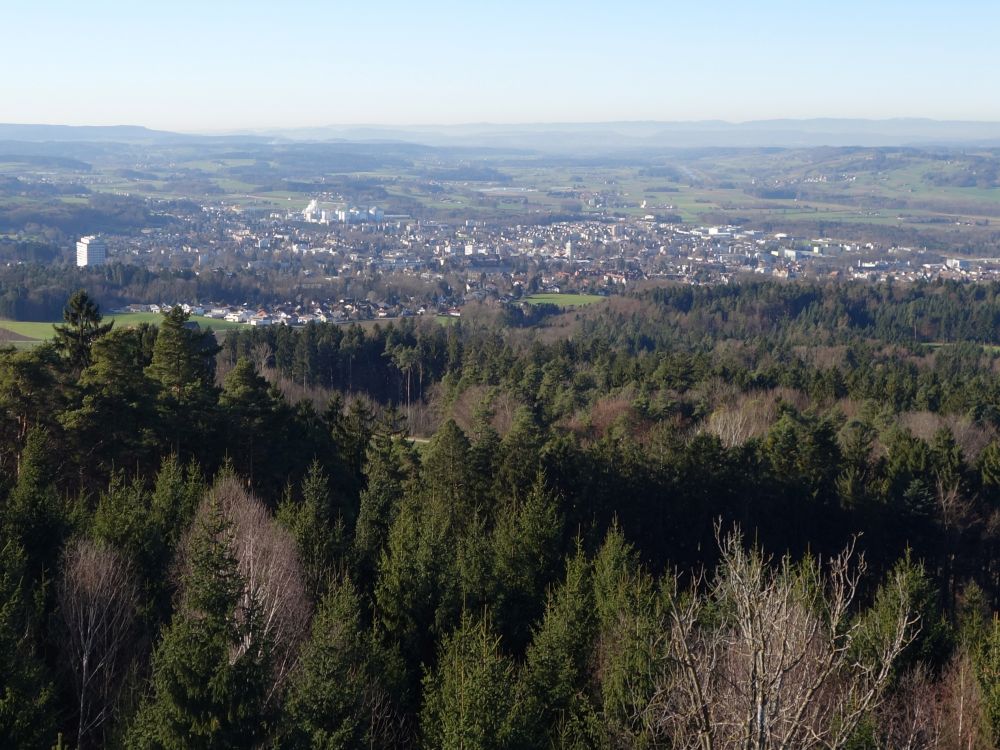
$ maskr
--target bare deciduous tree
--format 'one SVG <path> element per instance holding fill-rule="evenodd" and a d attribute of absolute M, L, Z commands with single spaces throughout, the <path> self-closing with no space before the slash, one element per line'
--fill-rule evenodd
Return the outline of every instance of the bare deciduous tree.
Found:
<path fill-rule="evenodd" d="M 273 352 L 269 344 L 264 341 L 253 346 L 250 353 L 250 358 L 255 367 L 256 372 L 260 373 L 264 373 L 269 369 L 272 362 Z"/>
<path fill-rule="evenodd" d="M 662 676 L 649 710 L 648 723 L 655 734 L 670 737 L 673 747 L 712 750 L 737 747 L 749 750 L 791 750 L 844 747 L 861 720 L 881 703 L 897 658 L 917 633 L 917 616 L 911 611 L 907 577 L 900 571 L 885 583 L 879 611 L 868 618 L 854 618 L 853 608 L 858 584 L 865 571 L 864 557 L 855 554 L 853 543 L 824 566 L 813 560 L 794 565 L 787 556 L 778 565 L 757 550 L 747 551 L 738 530 L 719 540 L 722 559 L 717 573 L 707 586 L 703 579 L 669 597 L 662 647 Z"/>
<path fill-rule="evenodd" d="M 718 437 L 724 446 L 731 448 L 741 446 L 751 438 L 763 436 L 776 419 L 777 411 L 774 401 L 763 395 L 746 396 L 728 405 L 721 406 L 712 413 L 702 427 L 703 430 Z"/>
<path fill-rule="evenodd" d="M 980 689 L 969 655 L 961 651 L 954 655 L 936 682 L 923 665 L 917 665 L 901 678 L 893 694 L 876 713 L 877 726 L 876 738 L 881 750 L 989 750 L 993 747 L 983 712 L 984 708 Z"/>
<path fill-rule="evenodd" d="M 404 750 L 414 745 L 414 730 L 408 718 L 400 712 L 384 689 L 373 683 L 369 683 L 364 690 L 364 705 L 368 726 L 366 734 L 368 747 L 372 750 L 393 749 Z"/>
<path fill-rule="evenodd" d="M 233 525 L 233 549 L 244 586 L 239 612 L 245 613 L 254 608 L 260 627 L 256 633 L 246 630 L 244 639 L 240 646 L 241 652 L 233 655 L 234 661 L 247 650 L 269 644 L 273 669 L 272 697 L 282 688 L 297 658 L 299 647 L 306 635 L 311 611 L 294 539 L 288 532 L 276 523 L 262 503 L 242 486 L 236 478 L 223 478 L 213 490 L 224 513 Z"/>
<path fill-rule="evenodd" d="M 937 750 L 939 743 L 940 713 L 936 702 L 935 687 L 927 669 L 922 665 L 917 665 L 901 677 L 893 693 L 877 711 L 876 718 L 878 727 L 877 740 L 882 750 Z"/>
<path fill-rule="evenodd" d="M 135 622 L 138 593 L 135 577 L 130 567 L 118 552 L 86 540 L 79 540 L 69 545 L 63 561 L 62 575 L 57 590 L 59 617 L 64 632 L 60 643 L 66 663 L 73 674 L 78 716 L 76 744 L 78 748 L 103 744 L 97 737 L 114 712 L 124 675 L 133 651 Z"/>

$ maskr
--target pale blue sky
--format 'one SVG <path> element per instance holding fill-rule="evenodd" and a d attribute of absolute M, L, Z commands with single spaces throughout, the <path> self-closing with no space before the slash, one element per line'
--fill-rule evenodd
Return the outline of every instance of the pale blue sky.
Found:
<path fill-rule="evenodd" d="M 87 124 L 139 124 L 157 128 L 200 131 L 361 123 L 422 124 L 721 119 L 736 121 L 783 117 L 928 117 L 942 119 L 1000 120 L 1000 1 L 954 0 L 949 3 L 891 0 L 701 0 L 697 2 L 622 0 L 451 2 L 446 0 L 361 2 L 193 0 L 1 0 L 0 27 L 0 122 Z"/>

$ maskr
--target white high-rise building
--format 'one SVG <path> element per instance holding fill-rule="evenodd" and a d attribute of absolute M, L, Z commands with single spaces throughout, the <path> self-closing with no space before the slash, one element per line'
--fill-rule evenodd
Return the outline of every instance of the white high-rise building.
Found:
<path fill-rule="evenodd" d="M 81 267 L 101 265 L 106 263 L 107 247 L 104 241 L 94 236 L 89 236 L 81 238 L 77 243 L 76 248 L 77 253 L 76 260 L 77 267 Z"/>

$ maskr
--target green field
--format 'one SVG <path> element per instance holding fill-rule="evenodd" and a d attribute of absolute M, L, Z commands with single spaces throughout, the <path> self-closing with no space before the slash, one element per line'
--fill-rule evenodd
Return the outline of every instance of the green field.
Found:
<path fill-rule="evenodd" d="M 560 293 L 538 293 L 525 298 L 526 301 L 532 304 L 553 304 L 562 307 L 571 307 L 589 305 L 600 301 L 607 298 L 598 295 L 584 294 Z"/>
<path fill-rule="evenodd" d="M 21 321 L 0 320 L 0 329 L 4 329 L 29 339 L 39 341 L 50 339 L 53 335 L 53 322 Z M 141 323 L 159 323 L 163 316 L 158 313 L 135 313 L 113 314 L 104 316 L 104 322 L 114 320 L 116 327 L 125 327 L 137 325 Z M 190 320 L 198 323 L 203 328 L 210 327 L 214 330 L 221 331 L 240 327 L 244 325 L 223 320 L 207 318 L 202 316 L 191 316 Z"/>

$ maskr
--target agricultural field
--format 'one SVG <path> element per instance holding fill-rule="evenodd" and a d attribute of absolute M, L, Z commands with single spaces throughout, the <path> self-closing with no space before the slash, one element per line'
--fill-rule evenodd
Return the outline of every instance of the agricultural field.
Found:
<path fill-rule="evenodd" d="M 0 343 L 13 343 L 17 346 L 26 346 L 53 338 L 53 322 L 0 320 Z M 113 320 L 116 327 L 125 327 L 138 325 L 142 323 L 159 323 L 163 316 L 156 313 L 124 313 L 122 314 L 110 314 L 103 317 L 105 322 Z M 216 331 L 225 331 L 243 326 L 244 324 L 198 316 L 191 316 L 190 320 L 197 323 L 203 328 L 211 328 Z"/>
<path fill-rule="evenodd" d="M 564 293 L 538 293 L 525 298 L 525 301 L 531 304 L 551 304 L 563 307 L 574 307 L 591 305 L 607 298 L 599 295 Z"/>
<path fill-rule="evenodd" d="M 42 240 L 47 226 L 88 225 L 87 211 L 95 196 L 108 193 L 164 201 L 187 199 L 195 203 L 299 211 L 313 198 L 326 205 L 379 206 L 386 214 L 447 222 L 477 221 L 527 225 L 566 218 L 614 219 L 647 217 L 694 225 L 738 224 L 753 229 L 985 253 L 995 246 L 996 227 L 1000 224 L 1000 150 L 958 151 L 878 148 L 664 149 L 583 159 L 553 157 L 540 152 L 487 149 L 472 155 L 403 144 L 279 145 L 246 144 L 237 152 L 226 144 L 160 146 L 139 167 L 130 146 L 69 155 L 58 160 L 7 157 L 0 160 L 0 232 Z"/>

